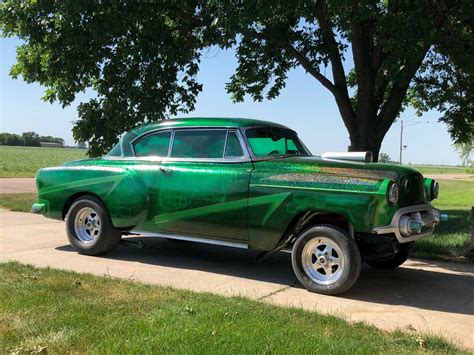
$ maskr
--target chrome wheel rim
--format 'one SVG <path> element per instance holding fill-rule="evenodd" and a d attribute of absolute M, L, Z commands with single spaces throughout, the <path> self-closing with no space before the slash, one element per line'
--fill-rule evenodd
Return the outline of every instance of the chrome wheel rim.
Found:
<path fill-rule="evenodd" d="M 80 241 L 84 243 L 91 243 L 97 239 L 100 234 L 101 228 L 101 222 L 99 217 L 96 211 L 89 207 L 84 207 L 78 211 L 75 217 L 74 224 L 76 238 Z"/>
<path fill-rule="evenodd" d="M 303 249 L 301 257 L 302 265 L 305 272 L 310 279 L 318 284 L 329 285 L 337 281 L 341 277 L 344 270 L 345 260 L 341 248 L 331 239 L 323 237 L 316 237 L 307 242 Z"/>

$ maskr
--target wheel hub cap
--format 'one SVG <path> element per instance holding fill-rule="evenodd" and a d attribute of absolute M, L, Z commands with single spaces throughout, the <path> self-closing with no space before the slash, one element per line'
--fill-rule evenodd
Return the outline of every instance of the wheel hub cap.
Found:
<path fill-rule="evenodd" d="M 99 235 L 101 230 L 101 226 L 100 219 L 98 215 L 92 208 L 88 207 L 84 207 L 78 211 L 75 217 L 74 224 L 76 238 L 80 241 L 84 243 L 91 243 L 97 239 Z"/>
<path fill-rule="evenodd" d="M 303 249 L 301 257 L 302 259 L 302 265 L 305 272 L 310 279 L 319 284 L 328 285 L 338 281 L 344 271 L 345 260 L 341 248 L 331 239 L 323 237 L 317 237 L 307 242 Z"/>

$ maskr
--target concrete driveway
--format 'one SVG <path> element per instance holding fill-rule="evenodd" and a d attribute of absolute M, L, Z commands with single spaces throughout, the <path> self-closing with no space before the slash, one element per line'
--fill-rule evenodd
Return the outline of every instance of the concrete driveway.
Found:
<path fill-rule="evenodd" d="M 121 245 L 106 257 L 91 257 L 79 255 L 71 249 L 67 242 L 63 222 L 49 220 L 37 215 L 0 210 L 0 263 L 13 260 L 41 267 L 47 266 L 80 272 L 87 272 L 98 275 L 106 275 L 196 291 L 205 291 L 228 296 L 239 295 L 278 305 L 292 306 L 340 316 L 352 321 L 364 321 L 387 331 L 399 328 L 407 330 L 414 329 L 422 332 L 441 335 L 453 340 L 459 345 L 474 349 L 474 265 L 413 260 L 397 270 L 382 271 L 364 267 L 359 281 L 354 288 L 342 296 L 334 297 L 309 293 L 299 285 L 292 272 L 289 254 L 283 253 L 256 265 L 253 260 L 257 253 L 250 251 L 185 242 L 176 242 L 151 238 L 130 237 L 125 240 L 142 240 L 146 246 L 141 249 L 134 247 L 133 243 Z"/>

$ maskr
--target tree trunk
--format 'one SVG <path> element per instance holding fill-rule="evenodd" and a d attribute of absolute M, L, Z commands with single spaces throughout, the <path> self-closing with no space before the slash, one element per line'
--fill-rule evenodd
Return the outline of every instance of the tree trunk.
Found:
<path fill-rule="evenodd" d="M 378 161 L 381 145 L 385 134 L 381 135 L 377 130 L 377 118 L 375 115 L 372 117 L 365 116 L 363 118 L 359 116 L 356 120 L 357 126 L 352 129 L 350 133 L 350 144 L 349 151 L 368 151 L 372 152 L 373 156 L 373 161 L 376 162 Z"/>

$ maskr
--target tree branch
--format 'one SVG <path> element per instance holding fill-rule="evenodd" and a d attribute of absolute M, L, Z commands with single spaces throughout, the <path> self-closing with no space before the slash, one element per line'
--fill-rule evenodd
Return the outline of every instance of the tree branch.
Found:
<path fill-rule="evenodd" d="M 416 74 L 432 44 L 427 40 L 421 47 L 418 54 L 412 62 L 407 65 L 403 78 L 401 81 L 394 84 L 391 90 L 388 98 L 386 102 L 383 106 L 379 114 L 379 118 L 376 132 L 383 137 L 392 124 L 398 113 L 408 90 L 410 83 Z M 440 30 L 445 21 L 448 16 L 448 11 L 444 9 L 435 20 L 433 24 L 434 30 Z"/>
<path fill-rule="evenodd" d="M 345 72 L 342 64 L 341 55 L 332 29 L 333 25 L 329 20 L 326 13 L 326 4 L 324 0 L 318 0 L 315 4 L 315 10 L 316 18 L 322 31 L 323 40 L 326 42 L 329 48 L 329 54 L 336 93 L 333 93 L 335 97 L 340 112 L 346 127 L 351 135 L 354 132 L 356 115 L 354 111 L 349 97 Z"/>
<path fill-rule="evenodd" d="M 314 68 L 308 59 L 289 43 L 287 43 L 282 45 L 282 48 L 299 62 L 305 70 L 318 80 L 318 81 L 334 95 L 336 94 L 336 88 L 332 82 L 323 75 L 316 69 Z"/>

